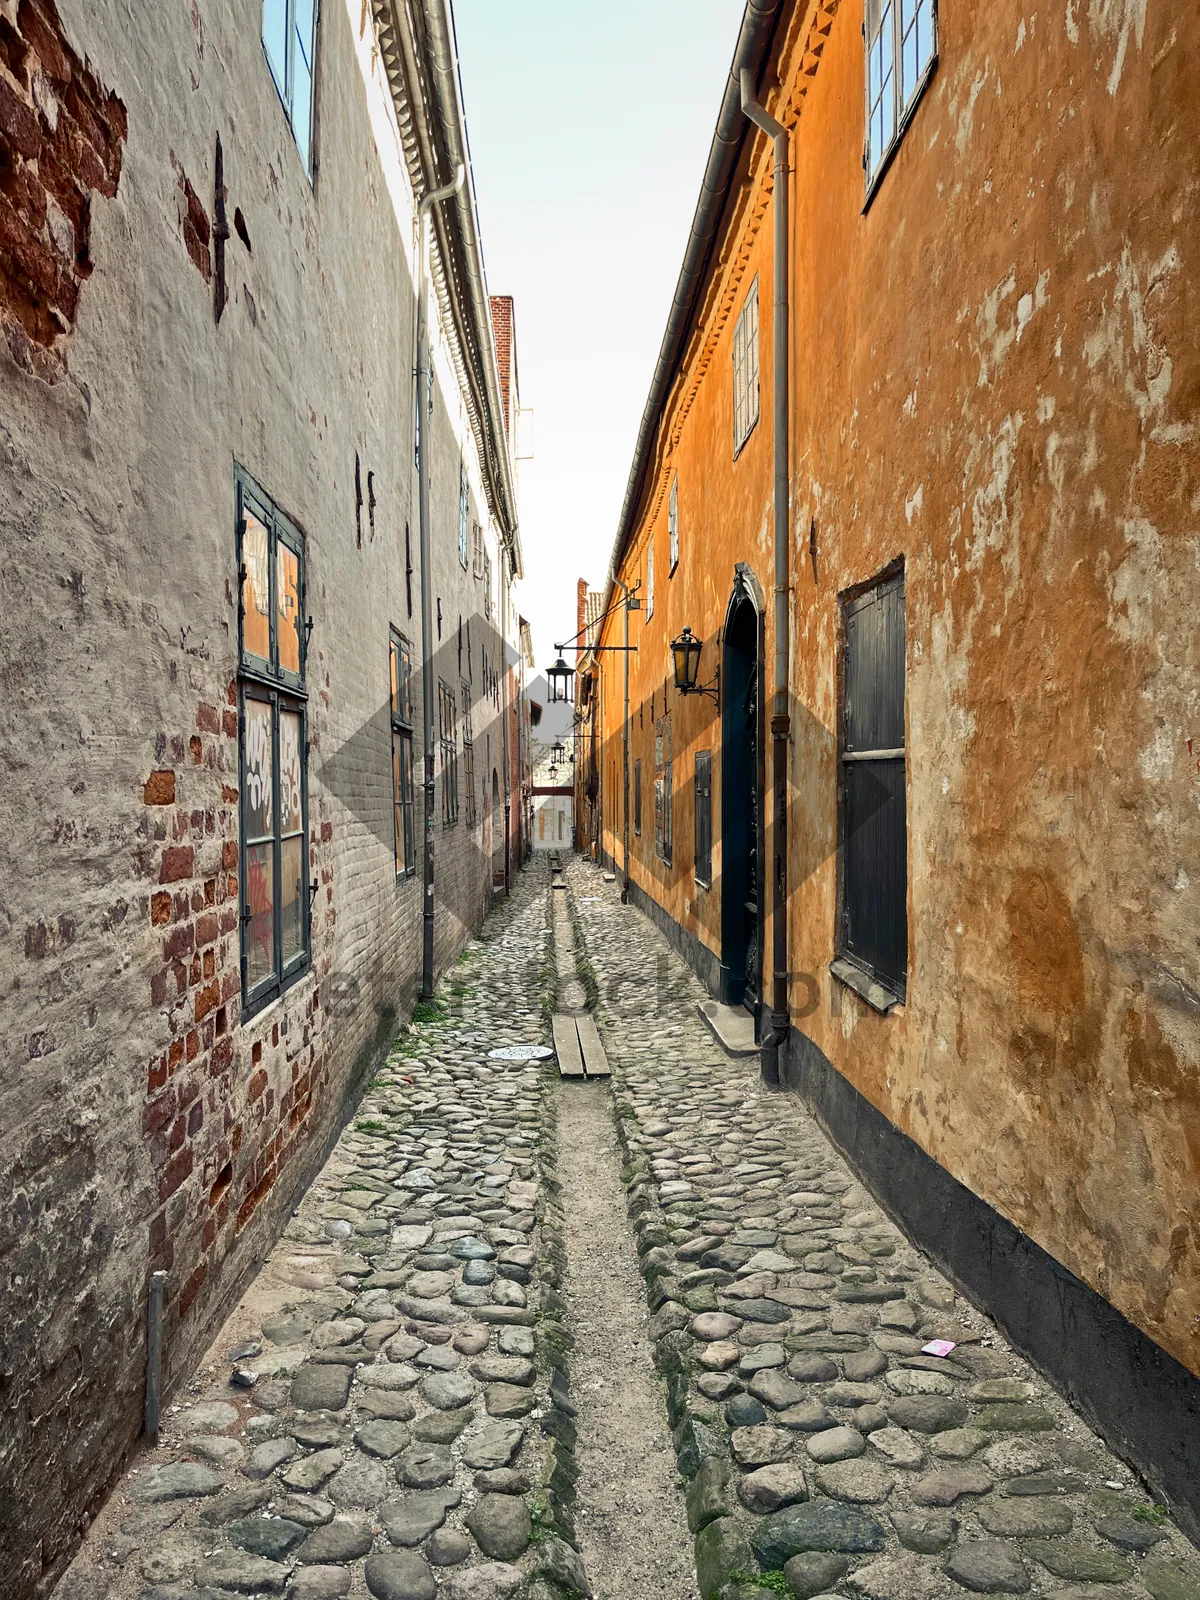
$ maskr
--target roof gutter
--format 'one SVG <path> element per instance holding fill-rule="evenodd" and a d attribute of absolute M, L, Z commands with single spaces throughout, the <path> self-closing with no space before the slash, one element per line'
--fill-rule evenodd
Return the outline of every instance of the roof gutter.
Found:
<path fill-rule="evenodd" d="M 459 67 L 450 0 L 425 0 L 423 9 L 428 31 L 428 44 L 437 114 L 451 167 L 465 166 L 468 178 L 455 197 L 458 225 L 463 244 L 464 266 L 472 313 L 480 341 L 487 409 L 484 425 L 489 437 L 488 456 L 498 500 L 505 513 L 502 532 L 509 552 L 513 578 L 522 577 L 523 571 L 509 441 L 505 425 L 489 299 L 485 280 L 472 169 L 461 94 Z"/>
<path fill-rule="evenodd" d="M 613 582 L 633 533 L 646 478 L 652 462 L 659 420 L 679 368 L 697 311 L 748 126 L 742 106 L 741 74 L 748 69 L 757 83 L 787 0 L 747 0 L 707 165 L 648 400 L 643 413 L 608 574 L 604 611 L 608 611 Z"/>

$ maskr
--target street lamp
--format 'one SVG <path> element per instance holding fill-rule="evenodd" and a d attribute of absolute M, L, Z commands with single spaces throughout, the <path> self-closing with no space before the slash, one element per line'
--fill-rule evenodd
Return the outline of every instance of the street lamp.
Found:
<path fill-rule="evenodd" d="M 547 672 L 547 678 L 550 703 L 569 702 L 572 697 L 572 681 L 575 670 L 566 663 L 560 648 L 560 653 L 555 663 Z"/>
<path fill-rule="evenodd" d="M 566 751 L 565 747 L 561 741 L 556 741 L 552 747 L 550 753 L 552 763 L 556 766 L 563 764 L 566 759 Z"/>
<path fill-rule="evenodd" d="M 698 681 L 703 642 L 695 636 L 689 626 L 685 626 L 681 634 L 671 642 L 675 686 L 678 692 L 685 697 L 690 694 L 711 695 L 715 702 L 719 700 L 719 676 L 711 685 L 701 685 Z"/>

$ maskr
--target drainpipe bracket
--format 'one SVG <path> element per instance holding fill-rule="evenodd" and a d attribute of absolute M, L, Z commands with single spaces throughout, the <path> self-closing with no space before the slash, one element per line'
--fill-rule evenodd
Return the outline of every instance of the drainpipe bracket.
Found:
<path fill-rule="evenodd" d="M 789 713 L 773 714 L 770 727 L 772 737 L 778 739 L 786 739 L 790 738 L 791 725 Z"/>

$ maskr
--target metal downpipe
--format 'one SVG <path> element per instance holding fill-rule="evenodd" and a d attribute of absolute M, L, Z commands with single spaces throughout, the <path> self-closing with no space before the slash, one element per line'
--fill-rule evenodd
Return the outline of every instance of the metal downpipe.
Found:
<path fill-rule="evenodd" d="M 434 631 L 430 518 L 429 461 L 431 442 L 431 412 L 428 404 L 431 376 L 431 353 L 428 323 L 427 225 L 430 209 L 458 193 L 465 179 L 465 167 L 460 164 L 451 183 L 424 195 L 418 206 L 417 382 L 416 402 L 419 432 L 418 473 L 418 502 L 422 635 L 422 684 L 424 760 L 423 784 L 425 833 L 423 859 L 422 998 L 431 999 L 434 991 L 435 871 L 435 774 L 434 673 L 431 642 Z"/>
<path fill-rule="evenodd" d="M 772 751 L 773 868 L 772 883 L 772 972 L 770 1033 L 762 1039 L 761 1056 L 763 1079 L 772 1086 L 780 1083 L 780 1053 L 789 1032 L 787 912 L 788 884 L 787 769 L 790 722 L 788 670 L 790 650 L 789 401 L 788 191 L 789 139 L 787 129 L 754 100 L 753 72 L 744 67 L 740 73 L 741 107 L 746 116 L 774 141 L 774 395 L 774 689 L 771 725 Z"/>

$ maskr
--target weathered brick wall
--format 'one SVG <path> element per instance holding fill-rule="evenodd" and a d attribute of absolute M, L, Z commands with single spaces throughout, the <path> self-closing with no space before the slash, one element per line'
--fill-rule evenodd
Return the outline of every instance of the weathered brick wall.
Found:
<path fill-rule="evenodd" d="M 418 564 L 412 440 L 412 229 L 392 208 L 371 128 L 387 123 L 370 47 L 342 8 L 327 8 L 321 25 L 319 171 L 306 179 L 264 60 L 253 8 L 225 0 L 163 10 L 147 0 L 0 1 L 0 319 L 9 333 L 0 363 L 0 1024 L 0 1594 L 20 1600 L 48 1591 L 141 1429 L 148 1272 L 167 1269 L 167 1382 L 187 1373 L 291 1209 L 415 993 L 420 963 L 420 879 L 394 876 L 388 681 L 388 625 L 403 628 L 419 653 L 419 566 L 408 616 L 405 523 Z M 248 1023 L 240 1016 L 235 460 L 248 469 L 304 532 L 313 633 L 309 661 L 309 877 L 314 880 L 311 971 Z M 435 586 L 449 617 L 478 608 L 478 586 L 456 561 L 461 411 L 456 399 L 434 417 Z M 440 837 L 438 963 L 450 961 L 491 900 L 484 856 L 464 823 Z M 36 180 L 75 221 L 74 292 L 54 301 L 33 277 L 30 239 L 51 248 L 53 209 L 39 234 Z M 75 189 L 50 187 L 65 148 Z"/>

